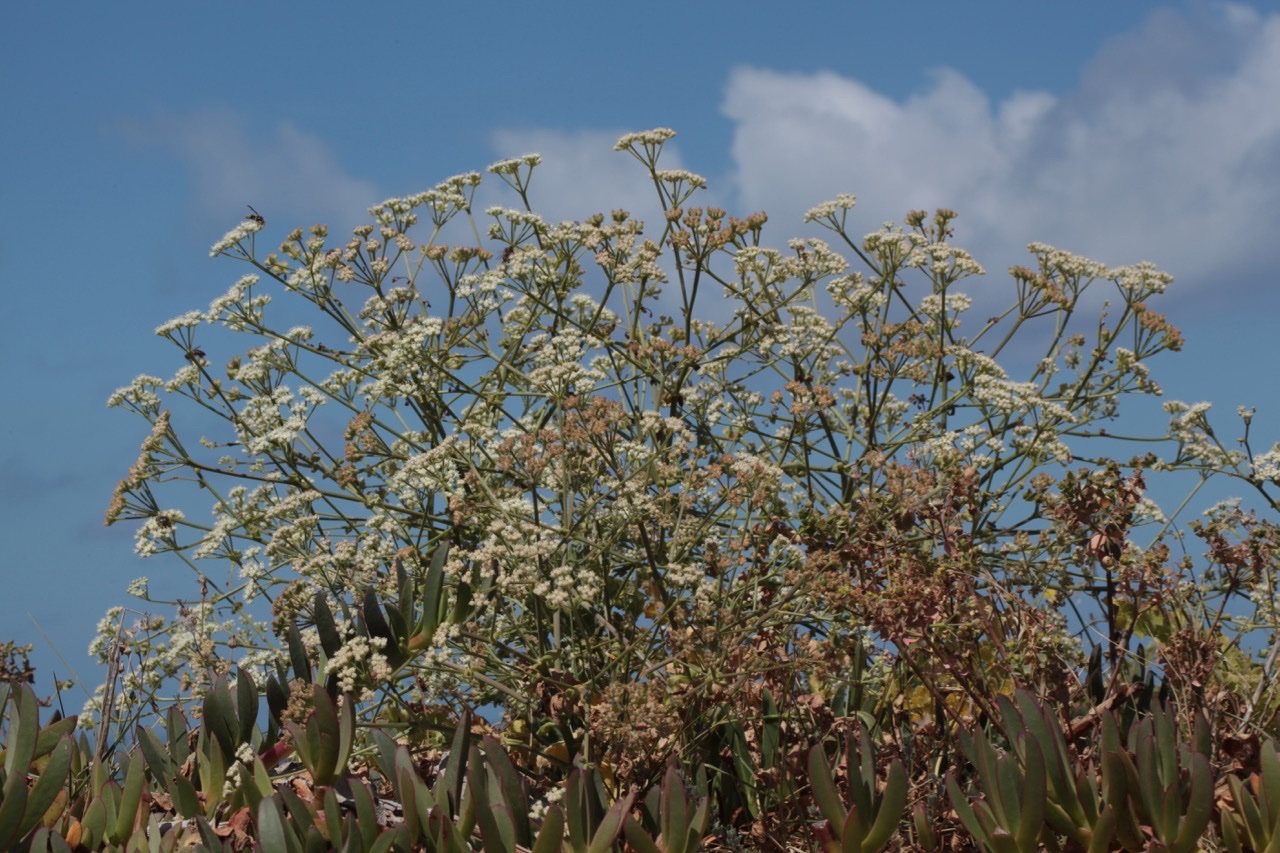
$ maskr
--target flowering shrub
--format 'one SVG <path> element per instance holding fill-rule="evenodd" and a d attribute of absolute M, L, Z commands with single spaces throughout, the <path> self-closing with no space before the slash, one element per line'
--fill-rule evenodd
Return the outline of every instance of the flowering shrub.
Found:
<path fill-rule="evenodd" d="M 1179 530 L 1146 494 L 1146 479 L 1175 468 L 1238 477 L 1270 506 L 1280 453 L 1225 448 L 1200 405 L 1168 404 L 1171 444 L 1118 460 L 1114 421 L 1126 396 L 1160 394 L 1150 363 L 1183 338 L 1150 304 L 1172 280 L 1149 263 L 1113 268 L 1037 242 L 1026 264 L 980 286 L 1009 292 L 1009 307 L 976 320 L 961 290 L 987 273 L 954 239 L 954 212 L 916 213 L 858 239 L 846 230 L 854 197 L 841 194 L 804 217 L 830 234 L 769 245 L 763 212 L 741 218 L 695 203 L 703 178 L 658 165 L 667 129 L 618 140 L 649 174 L 665 216 L 654 225 L 621 210 L 556 224 L 537 216 L 529 192 L 536 154 L 489 166 L 519 202 L 475 213 L 478 172 L 370 208 L 371 222 L 335 244 L 324 226 L 292 231 L 273 253 L 259 248 L 268 224 L 255 212 L 211 249 L 252 269 L 209 305 L 158 327 L 182 357 L 171 379 L 142 375 L 110 398 L 152 427 L 107 512 L 107 521 L 138 520 L 137 553 L 180 559 L 197 574 L 200 596 L 139 620 L 114 609 L 94 647 L 133 691 L 156 702 L 193 700 L 237 664 L 262 675 L 301 669 L 349 694 L 363 720 L 396 727 L 410 743 L 429 744 L 433 722 L 463 707 L 478 710 L 529 753 L 529 773 L 591 762 L 618 788 L 660 781 L 670 758 L 717 767 L 719 821 L 764 827 L 794 806 L 787 789 L 765 790 L 817 740 L 862 719 L 918 764 L 959 725 L 995 713 L 995 698 L 1021 685 L 1080 711 L 1154 667 L 1167 691 L 1218 707 L 1220 728 L 1267 724 L 1277 705 L 1267 661 L 1241 640 L 1252 630 L 1275 631 L 1275 525 L 1227 504 L 1190 526 L 1203 544 L 1172 553 Z M 148 706 L 118 707 L 100 693 L 91 709 L 123 725 Z M 275 312 L 309 314 L 311 326 L 277 324 Z M 157 606 L 141 581 L 129 591 Z"/>

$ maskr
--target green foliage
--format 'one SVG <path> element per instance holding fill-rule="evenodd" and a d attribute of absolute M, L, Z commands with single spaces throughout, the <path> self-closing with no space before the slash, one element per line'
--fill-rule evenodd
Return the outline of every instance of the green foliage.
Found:
<path fill-rule="evenodd" d="M 93 752 L 72 737 L 73 718 L 40 726 L 35 695 L 26 685 L 5 697 L 5 748 L 0 809 L 7 850 L 116 849 L 411 850 L 501 853 L 560 850 L 587 853 L 627 849 L 648 853 L 694 853 L 728 837 L 710 832 L 713 806 L 704 767 L 696 768 L 692 790 L 674 765 L 644 798 L 633 792 L 614 798 L 595 769 L 574 768 L 556 788 L 558 803 L 531 809 L 532 778 L 495 736 L 472 732 L 477 721 L 461 719 L 450 739 L 449 767 L 428 784 L 409 749 L 376 728 L 371 734 L 371 752 L 322 781 L 308 768 L 266 770 L 258 753 L 240 757 L 240 742 L 262 744 L 263 732 L 253 724 L 225 742 L 215 732 L 230 732 L 226 712 L 237 705 L 238 720 L 256 720 L 259 700 L 250 677 L 242 673 L 234 687 L 218 684 L 195 733 L 174 713 L 163 729 L 138 731 L 138 747 L 93 766 L 79 759 Z M 1230 794 L 1213 820 L 1216 775 L 1209 762 L 1210 735 L 1202 717 L 1187 740 L 1171 713 L 1159 703 L 1136 716 L 1122 740 L 1117 713 L 1104 710 L 1086 738 L 1067 732 L 1030 693 L 1023 691 L 999 699 L 1000 716 L 987 727 L 959 737 L 969 762 L 961 769 L 980 798 L 971 801 L 953 771 L 944 784 L 959 825 L 950 824 L 943 807 L 917 802 L 907 821 L 908 775 L 897 757 L 880 768 L 868 731 L 847 739 L 834 772 L 822 743 L 810 748 L 805 767 L 788 770 L 785 781 L 805 784 L 818 821 L 807 822 L 812 844 L 820 851 L 900 850 L 910 832 L 917 848 L 939 850 L 939 835 L 962 832 L 983 850 L 1194 850 L 1214 836 L 1230 851 L 1273 849 L 1280 822 L 1275 810 L 1280 784 L 1280 754 L 1271 740 L 1261 747 L 1259 772 L 1246 781 L 1235 771 L 1222 774 Z M 302 734 L 341 743 L 344 722 L 323 703 L 307 701 Z M 233 771 L 202 773 L 198 765 L 218 765 L 225 746 L 232 746 Z M 995 742 L 1006 739 L 1016 746 L 1001 753 Z M 251 697 L 253 705 L 224 702 L 234 697 Z"/>
<path fill-rule="evenodd" d="M 826 823 L 819 826 L 817 832 L 827 853 L 850 851 L 854 853 L 869 853 L 885 849 L 896 833 L 904 813 L 907 797 L 907 776 L 900 760 L 890 763 L 883 793 L 876 792 L 875 757 L 867 732 L 863 729 L 858 750 L 850 737 L 845 756 L 849 771 L 846 786 L 852 802 L 846 807 L 836 790 L 836 782 L 826 761 L 821 745 L 815 745 L 809 753 L 809 777 L 814 799 Z"/>
<path fill-rule="evenodd" d="M 986 272 L 956 241 L 954 211 L 917 212 L 860 238 L 850 233 L 854 198 L 841 195 L 805 216 L 829 235 L 767 245 L 764 213 L 739 217 L 695 203 L 703 178 L 658 166 L 666 129 L 619 140 L 652 181 L 658 206 L 648 225 L 626 210 L 553 225 L 533 212 L 535 154 L 489 167 L 517 201 L 477 213 L 478 172 L 370 209 L 371 221 L 335 243 L 321 224 L 260 250 L 268 223 L 255 213 L 212 248 L 252 269 L 216 301 L 156 329 L 179 349 L 171 379 L 141 376 L 109 401 L 145 418 L 150 432 L 108 507 L 108 521 L 137 520 L 137 551 L 189 565 L 200 592 L 175 603 L 152 600 L 144 578 L 129 587 L 157 613 L 111 612 L 94 647 L 111 675 L 87 709 L 99 738 L 34 735 L 65 781 L 19 785 L 7 762 L 0 828 L 35 845 L 258 844 L 267 849 L 592 850 L 784 849 L 797 838 L 821 850 L 942 849 L 959 837 L 987 850 L 1189 849 L 1214 831 L 1231 850 L 1270 840 L 1275 794 L 1262 782 L 1248 787 L 1222 757 L 1275 726 L 1277 660 L 1251 651 L 1280 625 L 1273 606 L 1280 527 L 1235 505 L 1218 505 L 1184 531 L 1149 499 L 1147 480 L 1175 470 L 1238 480 L 1274 511 L 1280 451 L 1254 452 L 1249 412 L 1240 446 L 1224 446 L 1201 404 L 1169 403 L 1166 435 L 1125 435 L 1122 402 L 1159 393 L 1151 361 L 1182 346 L 1181 334 L 1151 307 L 1172 279 L 1147 263 L 1113 268 L 1040 243 L 1007 276 L 1006 302 L 975 322 L 966 287 Z M 20 700 L 8 733 L 18 763 L 36 727 Z M 1240 817 L 1215 821 L 1213 791 L 1227 785 Z M 397 822 L 378 816 L 388 798 L 404 810 Z M 156 813 L 184 819 L 161 833 Z M 54 788 L 66 796 L 32 816 Z"/>

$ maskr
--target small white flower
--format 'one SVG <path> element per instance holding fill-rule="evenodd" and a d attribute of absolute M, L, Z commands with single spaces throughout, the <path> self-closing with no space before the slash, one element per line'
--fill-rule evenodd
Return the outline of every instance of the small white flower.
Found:
<path fill-rule="evenodd" d="M 623 151 L 638 143 L 642 145 L 659 145 L 676 136 L 676 132 L 668 128 L 657 128 L 646 131 L 629 133 L 619 138 L 614 147 L 614 151 Z"/>

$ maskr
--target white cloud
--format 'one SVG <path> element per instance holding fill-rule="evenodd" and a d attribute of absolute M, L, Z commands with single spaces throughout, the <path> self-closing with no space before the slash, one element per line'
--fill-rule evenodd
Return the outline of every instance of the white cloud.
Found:
<path fill-rule="evenodd" d="M 656 191 L 643 165 L 628 153 L 612 150 L 618 138 L 633 129 L 567 132 L 543 129 L 501 129 L 491 135 L 491 144 L 496 156 L 503 159 L 537 151 L 542 157 L 542 163 L 535 169 L 530 191 L 532 207 L 548 221 L 579 220 L 597 212 L 608 214 L 615 209 L 624 209 L 656 226 L 662 218 Z M 677 141 L 664 144 L 661 162 L 661 168 L 674 169 L 684 168 Z M 514 194 L 504 187 L 501 195 L 485 196 L 488 203 L 512 206 Z M 701 193 L 698 200 L 705 206 L 717 203 L 711 193 Z M 502 186 L 495 178 L 487 176 L 486 184 Z"/>
<path fill-rule="evenodd" d="M 223 226 L 243 215 L 249 203 L 270 219 L 292 225 L 324 222 L 339 234 L 366 218 L 365 211 L 384 196 L 373 183 L 349 175 L 325 143 L 288 122 L 281 121 L 266 139 L 247 132 L 240 117 L 227 111 L 208 110 L 119 125 L 122 133 L 137 143 L 167 146 L 182 159 L 193 182 L 195 215 Z"/>
<path fill-rule="evenodd" d="M 1149 259 L 1178 276 L 1186 289 L 1273 267 L 1277 259 L 1271 214 L 1280 204 L 1280 15 L 1263 16 L 1237 5 L 1184 13 L 1160 11 L 1137 32 L 1108 44 L 1082 73 L 1079 89 L 1063 97 L 1019 91 L 994 104 L 958 71 L 938 69 L 930 88 L 898 103 L 836 73 L 788 74 L 743 66 L 730 73 L 723 109 L 734 124 L 732 188 L 744 209 L 766 208 L 781 230 L 797 231 L 804 210 L 843 191 L 857 194 L 863 233 L 910 210 L 947 206 L 960 212 L 958 238 L 994 271 L 1024 260 L 1024 244 L 1039 239 L 1116 265 Z"/>

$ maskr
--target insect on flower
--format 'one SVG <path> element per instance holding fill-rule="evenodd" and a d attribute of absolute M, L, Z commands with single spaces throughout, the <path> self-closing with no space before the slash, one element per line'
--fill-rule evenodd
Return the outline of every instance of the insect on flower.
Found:
<path fill-rule="evenodd" d="M 265 218 L 260 214 L 250 205 L 246 205 L 252 213 L 245 218 L 250 221 L 254 222 L 260 226 L 265 226 Z"/>

